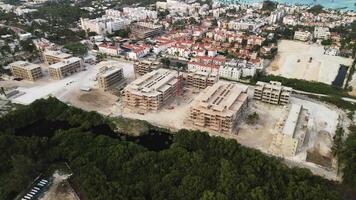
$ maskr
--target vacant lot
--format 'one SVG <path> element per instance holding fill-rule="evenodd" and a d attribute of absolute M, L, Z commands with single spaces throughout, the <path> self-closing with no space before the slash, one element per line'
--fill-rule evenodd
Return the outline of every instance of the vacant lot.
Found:
<path fill-rule="evenodd" d="M 352 63 L 352 59 L 345 58 L 337 56 L 324 55 L 324 49 L 322 46 L 314 44 L 310 45 L 306 43 L 294 41 L 286 40 L 281 40 L 278 45 L 278 53 L 276 57 L 267 69 L 267 73 L 270 74 L 283 76 L 289 78 L 306 79 L 304 80 L 322 82 L 327 84 L 331 84 L 334 80 L 338 72 L 341 63 L 342 64 L 350 67 Z"/>

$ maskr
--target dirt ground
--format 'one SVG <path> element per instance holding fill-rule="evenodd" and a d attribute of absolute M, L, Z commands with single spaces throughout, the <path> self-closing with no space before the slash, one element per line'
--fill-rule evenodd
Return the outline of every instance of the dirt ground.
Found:
<path fill-rule="evenodd" d="M 118 99 L 118 97 L 108 92 L 106 92 L 101 89 L 94 89 L 88 92 L 82 91 L 79 89 L 69 91 L 65 96 L 59 99 L 70 104 L 76 107 L 89 111 L 98 111 L 103 114 L 109 115 L 112 111 L 112 108 Z"/>
<path fill-rule="evenodd" d="M 69 176 L 68 174 L 62 174 L 57 171 L 53 174 L 53 181 L 49 189 L 45 192 L 43 197 L 39 199 L 42 200 L 79 200 L 78 196 L 76 194 L 70 185 L 67 180 Z"/>
<path fill-rule="evenodd" d="M 286 111 L 283 106 L 278 106 L 272 105 L 258 101 L 252 101 L 250 105 L 250 113 L 256 112 L 259 116 L 259 119 L 256 124 L 250 125 L 246 123 L 241 123 L 240 129 L 236 138 L 238 142 L 246 146 L 253 148 L 258 149 L 266 153 L 267 153 L 270 145 L 272 141 L 273 135 L 276 133 L 277 127 L 276 127 L 282 115 L 284 115 Z"/>
<path fill-rule="evenodd" d="M 338 73 L 338 71 L 340 64 L 351 66 L 352 62 L 352 59 L 345 58 L 337 56 L 324 55 L 324 49 L 322 46 L 315 44 L 310 44 L 302 42 L 297 41 L 285 40 L 281 40 L 278 45 L 278 53 L 276 57 L 270 65 L 270 66 L 266 68 L 267 73 L 275 75 L 280 75 L 289 78 L 305 79 L 305 80 L 322 82 L 330 85 Z"/>

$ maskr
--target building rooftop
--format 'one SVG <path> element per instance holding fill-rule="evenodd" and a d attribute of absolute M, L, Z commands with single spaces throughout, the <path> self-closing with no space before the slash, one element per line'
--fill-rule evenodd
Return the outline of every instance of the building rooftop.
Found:
<path fill-rule="evenodd" d="M 81 59 L 77 57 L 71 57 L 67 59 L 66 59 L 54 64 L 50 65 L 49 68 L 53 68 L 57 69 L 72 63 L 79 61 L 81 61 Z"/>
<path fill-rule="evenodd" d="M 17 61 L 9 64 L 10 66 L 19 67 L 30 70 L 40 67 L 39 65 L 35 64 L 25 61 Z"/>
<path fill-rule="evenodd" d="M 214 114 L 222 116 L 233 116 L 241 108 L 243 104 L 248 98 L 247 91 L 247 87 L 233 83 L 229 83 L 220 81 L 211 86 L 206 88 L 196 99 L 193 104 L 193 107 L 200 109 L 205 113 Z"/>
<path fill-rule="evenodd" d="M 302 107 L 301 105 L 296 104 L 292 104 L 286 121 L 282 131 L 283 134 L 285 135 L 293 138 L 294 136 L 294 135 L 298 121 Z"/>
<path fill-rule="evenodd" d="M 55 51 L 47 50 L 48 51 L 44 51 L 45 56 L 46 55 L 55 57 L 63 59 L 69 58 L 73 55 L 59 51 Z"/>
<path fill-rule="evenodd" d="M 147 96 L 156 96 L 170 88 L 172 85 L 176 84 L 177 80 L 176 81 L 177 73 L 173 71 L 166 69 L 160 69 L 153 71 L 143 75 L 135 80 L 125 88 L 128 90 L 132 93 L 134 93 L 138 95 Z"/>
<path fill-rule="evenodd" d="M 116 66 L 118 67 L 111 67 L 103 66 L 105 67 L 102 67 L 99 69 L 99 73 L 96 75 L 102 77 L 106 77 L 118 71 L 122 70 L 122 67 Z"/>

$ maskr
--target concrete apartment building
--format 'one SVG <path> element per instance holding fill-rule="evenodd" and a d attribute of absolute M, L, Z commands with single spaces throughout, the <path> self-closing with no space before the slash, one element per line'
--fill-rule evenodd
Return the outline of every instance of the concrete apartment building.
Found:
<path fill-rule="evenodd" d="M 206 87 L 214 85 L 219 79 L 218 73 L 215 71 L 209 71 L 197 70 L 193 70 L 195 71 L 190 71 L 187 75 L 187 82 L 188 86 L 193 88 L 200 89 L 205 89 Z"/>
<path fill-rule="evenodd" d="M 47 50 L 43 52 L 43 57 L 44 61 L 47 65 L 51 65 L 59 62 L 65 59 L 72 57 L 72 55 L 70 54 L 64 53 L 60 51 L 55 51 Z"/>
<path fill-rule="evenodd" d="M 100 88 L 102 88 L 106 91 L 107 90 L 109 90 L 123 82 L 124 78 L 123 71 L 122 67 L 105 67 L 107 66 L 100 68 L 99 72 L 97 75 L 97 80 Z"/>
<path fill-rule="evenodd" d="M 35 64 L 30 63 L 26 61 L 17 61 L 10 64 L 8 65 L 11 67 L 11 71 L 13 75 L 13 76 L 24 79 L 32 81 L 34 81 L 42 77 L 42 71 L 40 66 Z"/>
<path fill-rule="evenodd" d="M 264 102 L 273 104 L 278 105 L 284 105 L 289 103 L 289 99 L 291 95 L 293 89 L 289 87 L 285 87 L 279 82 L 274 81 L 270 81 L 270 83 L 267 83 L 258 81 L 254 90 L 254 99 L 260 100 Z"/>
<path fill-rule="evenodd" d="M 131 33 L 136 37 L 142 39 L 149 37 L 152 37 L 158 35 L 162 33 L 163 27 L 162 25 L 156 25 L 152 23 L 140 22 L 138 22 L 131 25 Z"/>
<path fill-rule="evenodd" d="M 151 61 L 145 60 L 146 61 L 136 62 L 134 64 L 134 72 L 136 76 L 141 76 L 152 71 L 156 70 L 160 68 L 160 62 L 155 61 Z"/>
<path fill-rule="evenodd" d="M 66 77 L 71 75 L 72 74 L 83 70 L 83 62 L 80 58 L 76 57 L 72 57 L 67 59 L 61 61 L 61 62 L 56 63 L 49 66 L 49 73 L 52 79 L 57 80 L 59 80 Z"/>
<path fill-rule="evenodd" d="M 207 128 L 216 131 L 226 133 L 232 133 L 236 128 L 240 118 L 243 114 L 246 109 L 248 104 L 248 100 L 247 87 L 233 83 L 220 81 L 211 86 L 207 87 L 194 101 L 190 109 L 190 119 L 194 126 Z"/>
<path fill-rule="evenodd" d="M 125 105 L 129 107 L 138 109 L 142 111 L 156 111 L 160 109 L 170 98 L 176 95 L 177 89 L 177 72 L 162 68 L 143 75 L 132 82 L 127 86 L 125 88 L 123 92 L 123 101 Z"/>
<path fill-rule="evenodd" d="M 309 115 L 308 111 L 301 106 L 302 105 L 292 104 L 289 109 L 289 112 L 287 117 L 284 121 L 283 128 L 278 133 L 274 135 L 269 151 L 275 155 L 289 157 L 295 156 L 301 149 L 303 145 L 306 134 L 308 129 Z"/>
<path fill-rule="evenodd" d="M 294 38 L 296 40 L 304 41 L 305 42 L 311 39 L 312 38 L 312 34 L 310 32 L 306 31 L 295 31 Z"/>

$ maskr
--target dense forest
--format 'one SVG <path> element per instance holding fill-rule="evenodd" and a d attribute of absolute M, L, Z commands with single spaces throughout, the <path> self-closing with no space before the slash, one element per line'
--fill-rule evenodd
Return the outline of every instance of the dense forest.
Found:
<path fill-rule="evenodd" d="M 92 130 L 103 124 L 114 129 L 114 122 L 94 112 L 85 112 L 79 109 L 68 106 L 54 98 L 50 98 L 46 100 L 39 100 L 28 106 L 22 107 L 0 118 L 0 199 L 11 199 L 21 192 L 37 175 L 55 163 L 66 161 L 70 166 L 78 183 L 82 194 L 88 199 L 181 199 L 204 200 L 253 199 L 258 200 L 291 199 L 341 199 L 341 194 L 334 189 L 335 184 L 313 175 L 308 170 L 296 168 L 290 169 L 275 158 L 269 157 L 256 150 L 243 147 L 234 140 L 229 140 L 219 137 L 211 137 L 206 133 L 194 131 L 182 130 L 175 134 L 169 146 L 158 150 L 151 150 L 142 145 L 105 134 L 103 129 L 100 133 Z M 346 171 L 350 183 L 355 182 L 355 173 L 352 167 Z M 49 127 L 43 130 L 36 128 L 52 121 L 61 127 Z M 354 155 L 354 139 L 349 142 L 350 150 L 347 155 Z M 354 161 L 350 161 L 350 168 L 355 165 Z"/>

